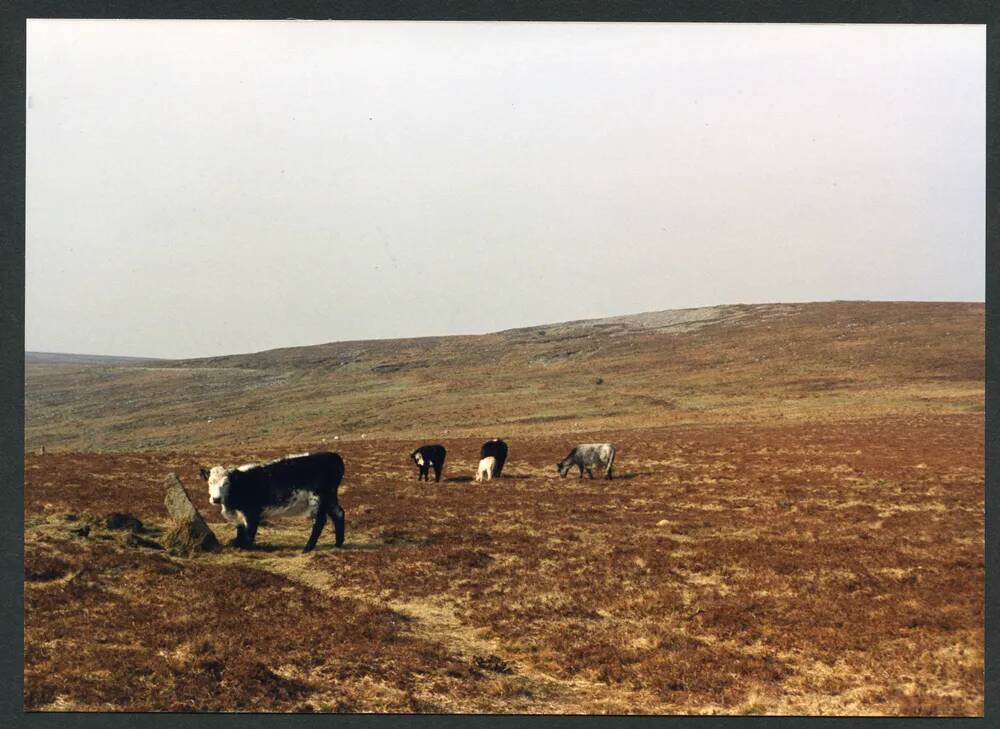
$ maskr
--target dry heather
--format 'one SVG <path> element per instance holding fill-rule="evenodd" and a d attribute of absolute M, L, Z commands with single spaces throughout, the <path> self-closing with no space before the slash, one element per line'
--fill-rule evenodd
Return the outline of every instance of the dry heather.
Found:
<path fill-rule="evenodd" d="M 199 464 L 244 462 L 279 455 L 281 448 L 119 453 L 64 452 L 25 458 L 25 708 L 32 710 L 141 710 L 978 715 L 983 711 L 984 482 L 982 414 L 958 413 L 845 419 L 832 411 L 820 422 L 726 422 L 592 433 L 619 445 L 619 478 L 610 482 L 558 478 L 554 465 L 578 436 L 554 433 L 510 439 L 511 460 L 503 478 L 482 485 L 470 482 L 480 439 L 444 439 L 450 453 L 442 483 L 419 483 L 406 456 L 413 441 L 359 439 L 338 445 L 349 467 L 341 500 L 347 512 L 347 549 L 336 550 L 326 532 L 314 554 L 301 555 L 309 525 L 296 519 L 261 527 L 259 549 L 181 560 L 127 538 L 93 517 L 116 511 L 130 511 L 145 523 L 141 538 L 155 543 L 163 534 L 162 477 L 173 469 L 193 488 Z M 196 504 L 224 540 L 232 536 L 199 487 Z"/>

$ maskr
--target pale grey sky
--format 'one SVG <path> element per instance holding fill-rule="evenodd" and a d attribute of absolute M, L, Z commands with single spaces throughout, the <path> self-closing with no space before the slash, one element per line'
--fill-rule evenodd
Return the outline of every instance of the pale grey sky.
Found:
<path fill-rule="evenodd" d="M 983 301 L 985 297 L 985 27 L 981 26 L 785 25 L 29 20 L 27 54 L 26 349 L 179 358 L 340 340 L 480 332 L 563 320 L 715 304 L 846 299 Z"/>

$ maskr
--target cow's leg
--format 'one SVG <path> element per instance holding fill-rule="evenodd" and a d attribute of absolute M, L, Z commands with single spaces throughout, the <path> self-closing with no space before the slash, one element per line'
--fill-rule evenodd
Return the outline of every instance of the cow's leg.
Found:
<path fill-rule="evenodd" d="M 329 507 L 327 497 L 321 497 L 316 512 L 315 520 L 313 526 L 310 536 L 302 552 L 309 552 L 313 550 L 324 527 L 328 515 Z"/>
<path fill-rule="evenodd" d="M 586 467 L 588 468 L 586 470 L 590 479 L 593 480 L 593 473 L 590 467 Z"/>
<path fill-rule="evenodd" d="M 613 480 L 612 472 L 612 468 L 613 467 L 609 466 L 606 471 L 606 480 Z"/>
<path fill-rule="evenodd" d="M 248 516 L 247 523 L 247 536 L 251 545 L 255 542 L 256 535 L 260 522 L 260 518 Z"/>
<path fill-rule="evenodd" d="M 235 546 L 244 549 L 250 548 L 251 543 L 248 537 L 247 530 L 242 524 L 238 524 L 236 528 L 236 537 L 234 541 Z"/>
<path fill-rule="evenodd" d="M 435 474 L 435 481 L 440 482 L 442 468 L 441 464 L 435 463 L 434 462 L 433 466 Z"/>
<path fill-rule="evenodd" d="M 584 467 L 582 464 L 578 464 L 579 472 L 579 479 L 582 479 L 584 472 Z"/>
<path fill-rule="evenodd" d="M 260 514 L 251 512 L 243 512 L 242 521 L 237 527 L 236 546 L 241 548 L 248 549 L 253 546 L 260 520 Z"/>
<path fill-rule="evenodd" d="M 328 508 L 328 512 L 334 525 L 336 536 L 336 546 L 341 547 L 344 541 L 345 525 L 345 515 L 343 510 L 335 499 Z"/>

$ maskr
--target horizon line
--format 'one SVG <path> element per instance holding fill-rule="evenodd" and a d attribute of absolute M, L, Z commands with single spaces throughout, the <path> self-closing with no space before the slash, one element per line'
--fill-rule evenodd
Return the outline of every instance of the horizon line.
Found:
<path fill-rule="evenodd" d="M 404 337 L 395 336 L 373 337 L 362 339 L 338 339 L 302 344 L 295 344 L 250 351 L 178 357 L 103 354 L 32 349 L 24 349 L 24 355 L 43 355 L 73 357 L 88 357 L 108 359 L 167 362 L 177 362 L 249 355 L 334 344 L 429 339 L 448 337 L 468 337 L 487 336 L 540 327 L 576 324 L 656 313 L 732 307 L 753 307 L 791 305 L 854 303 L 945 304 L 986 304 L 985 300 L 877 299 L 832 299 L 816 301 L 775 301 L 751 303 L 733 303 L 646 310 L 626 313 L 523 325 L 496 330 L 453 334 L 426 334 Z"/>

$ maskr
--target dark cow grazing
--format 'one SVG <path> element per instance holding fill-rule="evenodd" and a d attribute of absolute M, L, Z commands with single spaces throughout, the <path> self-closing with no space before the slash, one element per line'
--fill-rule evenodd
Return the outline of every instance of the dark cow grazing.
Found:
<path fill-rule="evenodd" d="M 262 518 L 309 515 L 313 520 L 312 531 L 303 551 L 308 552 L 313 549 L 329 516 L 333 522 L 336 534 L 336 546 L 341 547 L 344 541 L 345 521 L 344 511 L 338 503 L 337 492 L 344 474 L 344 462 L 339 454 L 327 452 L 289 456 L 263 464 L 249 464 L 232 470 L 217 466 L 208 471 L 202 467 L 199 474 L 208 484 L 211 503 L 220 505 L 223 517 L 237 526 L 236 545 L 242 548 L 252 547 Z"/>
<path fill-rule="evenodd" d="M 606 479 L 612 480 L 612 469 L 615 456 L 615 448 L 609 443 L 595 443 L 577 445 L 564 460 L 557 465 L 560 476 L 565 477 L 572 466 L 578 466 L 581 480 L 585 469 L 592 480 L 593 478 L 592 468 L 604 468 Z"/>
<path fill-rule="evenodd" d="M 493 478 L 500 478 L 504 464 L 507 458 L 508 450 L 507 444 L 502 440 L 495 438 L 483 444 L 480 451 L 480 458 L 494 457 L 495 461 L 495 466 L 492 472 Z"/>
<path fill-rule="evenodd" d="M 424 445 L 413 451 L 410 455 L 411 459 L 416 463 L 419 469 L 418 480 L 429 481 L 429 470 L 433 467 L 435 474 L 435 481 L 439 483 L 446 454 L 446 449 L 441 445 Z"/>

